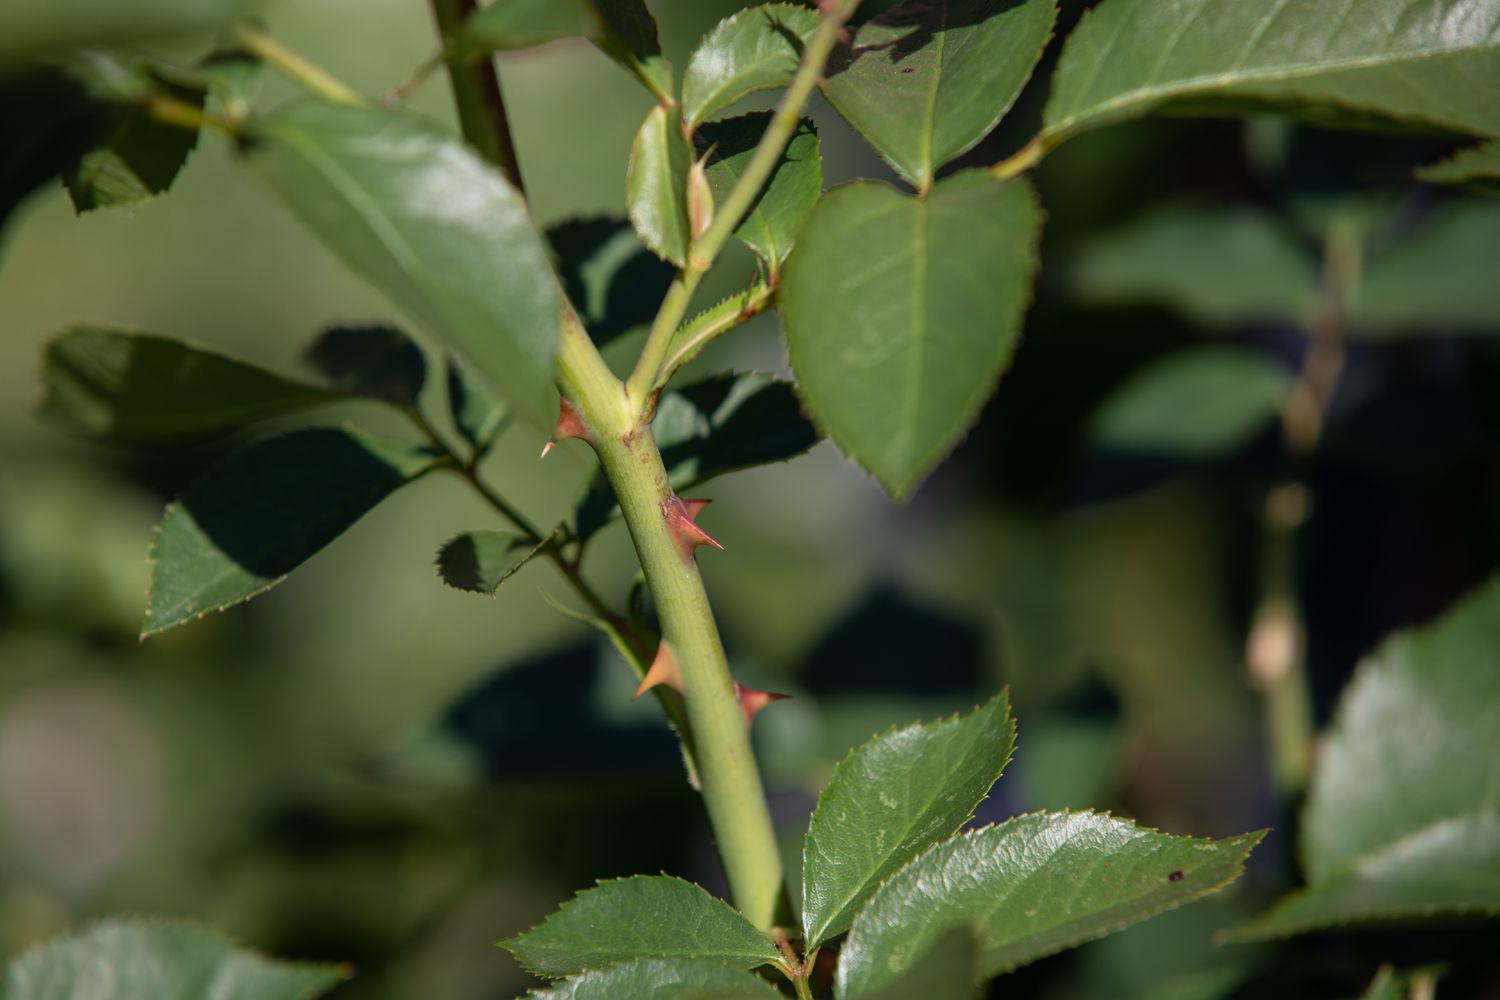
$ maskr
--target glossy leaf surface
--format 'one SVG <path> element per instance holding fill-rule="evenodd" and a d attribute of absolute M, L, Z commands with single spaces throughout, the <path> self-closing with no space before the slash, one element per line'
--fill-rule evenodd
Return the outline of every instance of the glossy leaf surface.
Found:
<path fill-rule="evenodd" d="M 458 535 L 443 545 L 437 559 L 439 574 L 445 583 L 457 589 L 490 595 L 494 594 L 502 584 L 534 558 L 557 544 L 557 536 L 550 535 L 539 543 L 530 542 L 512 533 L 497 531 L 470 531 Z"/>
<path fill-rule="evenodd" d="M 852 751 L 840 764 L 820 798 L 806 834 L 803 861 L 803 926 L 806 945 L 813 948 L 846 929 L 855 913 L 881 882 L 926 848 L 960 830 L 1000 776 L 1014 751 L 1015 727 L 1004 692 L 973 713 L 928 724 L 917 724 L 880 735 Z"/>
<path fill-rule="evenodd" d="M 603 882 L 578 894 L 536 928 L 502 943 L 531 971 L 543 976 L 563 976 L 638 958 L 700 959 L 744 970 L 779 960 L 779 953 L 768 937 L 728 905 L 693 883 L 667 876 L 640 876 Z"/>
<path fill-rule="evenodd" d="M 242 602 L 273 587 L 395 490 L 435 466 L 433 455 L 409 445 L 378 441 L 346 430 L 319 427 L 256 442 L 231 454 L 188 487 L 168 508 L 156 532 L 151 549 L 151 588 L 142 635 L 149 635 Z"/>
<path fill-rule="evenodd" d="M 663 259 L 679 266 L 683 266 L 692 236 L 688 215 L 686 195 L 687 177 L 692 160 L 691 146 L 680 130 L 675 117 L 661 105 L 651 109 L 636 136 L 632 146 L 627 174 L 626 192 L 629 217 L 644 244 Z"/>
<path fill-rule="evenodd" d="M 236 428 L 255 420 L 276 416 L 332 400 L 333 394 L 201 348 L 170 339 L 113 328 L 84 326 L 65 331 L 47 343 L 43 364 L 44 394 L 38 414 L 76 435 L 118 443 L 139 443 L 199 437 Z"/>
<path fill-rule="evenodd" d="M 904 177 L 922 190 L 931 185 L 938 168 L 972 147 L 1001 119 L 1020 93 L 1050 37 L 1056 14 L 1056 0 L 916 0 L 890 9 L 860 26 L 849 44 L 839 46 L 829 63 L 825 94 L 838 111 Z"/>
<path fill-rule="evenodd" d="M 1470 596 L 1433 623 L 1395 635 L 1362 665 L 1340 701 L 1315 771 L 1303 817 L 1302 858 L 1308 885 L 1238 934 L 1247 937 L 1280 936 L 1359 921 L 1423 917 L 1441 913 L 1500 913 L 1500 674 L 1486 667 L 1500 638 L 1500 586 L 1492 584 Z"/>
<path fill-rule="evenodd" d="M 783 1000 L 782 994 L 771 985 L 750 973 L 703 961 L 647 959 L 617 964 L 601 970 L 590 971 L 564 981 L 548 989 L 528 994 L 529 1000 Z"/>
<path fill-rule="evenodd" d="M 742 10 L 720 22 L 695 48 L 683 75 L 681 113 L 690 130 L 755 91 L 784 87 L 791 82 L 800 63 L 802 46 L 817 26 L 819 16 L 813 10 L 784 3 L 773 3 Z"/>
<path fill-rule="evenodd" d="M 1184 206 L 1161 209 L 1086 242 L 1068 263 L 1065 276 L 1071 290 L 1084 304 L 1106 306 L 1150 304 L 1169 308 L 1200 324 L 1222 326 L 1262 321 L 1308 323 L 1320 297 L 1319 265 L 1313 253 L 1299 244 L 1290 232 L 1269 215 L 1251 208 L 1201 208 Z"/>
<path fill-rule="evenodd" d="M 808 450 L 818 439 L 817 433 L 804 417 L 790 384 L 764 373 L 722 373 L 662 394 L 652 430 L 674 491 L 684 492 L 727 472 L 788 460 Z M 577 513 L 577 535 L 588 538 L 618 513 L 612 489 L 601 475 L 595 478 Z"/>
<path fill-rule="evenodd" d="M 981 978 L 978 945 L 974 934 L 965 927 L 956 927 L 946 933 L 897 980 L 884 987 L 858 994 L 856 1000 L 971 1000 L 978 995 Z"/>
<path fill-rule="evenodd" d="M 1193 459 L 1209 458 L 1229 452 L 1243 445 L 1278 418 L 1293 387 L 1293 376 L 1285 367 L 1256 352 L 1224 346 L 1211 346 L 1175 353 L 1141 371 L 1105 400 L 1093 420 L 1091 440 L 1095 445 L 1118 450 Z"/>
<path fill-rule="evenodd" d="M 202 1000 L 311 1000 L 328 992 L 350 975 L 340 967 L 278 961 L 239 947 L 205 928 L 188 923 L 119 919 L 100 922 L 72 936 L 50 941 L 25 952 L 9 964 L 0 993 L 0 1000 Z"/>
<path fill-rule="evenodd" d="M 1144 829 L 1124 820 L 1094 813 L 1039 813 L 962 834 L 930 849 L 885 882 L 855 918 L 840 959 L 836 994 L 849 999 L 896 981 L 949 928 L 968 924 L 979 936 L 983 973 L 993 976 L 1109 933 L 1223 887 L 1241 874 L 1243 861 L 1263 834 L 1254 833 L 1220 841 L 1171 836 Z"/>
<path fill-rule="evenodd" d="M 815 422 L 849 455 L 899 498 L 908 494 L 969 428 L 1015 349 L 1035 267 L 1040 213 L 1025 182 L 1000 183 L 982 172 L 967 172 L 942 181 L 925 200 L 910 197 L 882 183 L 856 182 L 834 189 L 822 198 L 803 228 L 783 281 L 780 304 L 799 392 Z"/>
<path fill-rule="evenodd" d="M 477 374 L 541 429 L 549 429 L 556 414 L 554 364 L 561 328 L 561 298 L 543 240 L 534 229 L 524 200 L 502 177 L 455 136 L 422 119 L 402 113 L 306 102 L 295 104 L 258 123 L 250 155 L 255 167 L 304 225 L 358 273 L 387 294 L 424 329 L 469 362 Z"/>
<path fill-rule="evenodd" d="M 812 121 L 801 120 L 772 176 L 734 234 L 765 260 L 772 273 L 777 273 L 793 247 L 796 236 L 822 191 L 822 174 L 819 138 Z M 694 136 L 697 156 L 708 155 L 706 174 L 715 203 L 722 203 L 744 172 L 772 115 L 768 112 L 705 124 Z"/>
<path fill-rule="evenodd" d="M 1331 0 L 1327 2 L 1244 3 L 1239 0 L 1174 0 L 1170 2 L 1107 0 L 1084 17 L 1064 48 L 1044 117 L 1046 132 L 1053 137 L 1160 110 L 1239 111 L 1256 106 L 1278 110 L 1315 109 L 1324 119 L 1344 113 L 1356 122 L 1378 119 L 1478 135 L 1500 135 L 1500 105 L 1489 97 L 1500 78 L 1500 0 Z"/>

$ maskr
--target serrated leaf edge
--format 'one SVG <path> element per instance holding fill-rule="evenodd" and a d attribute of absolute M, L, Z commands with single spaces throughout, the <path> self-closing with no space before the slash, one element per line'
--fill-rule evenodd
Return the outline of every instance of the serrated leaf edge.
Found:
<path fill-rule="evenodd" d="M 681 89 L 685 90 L 687 80 L 692 72 L 695 57 L 711 39 L 722 31 L 729 31 L 743 16 L 776 10 L 792 12 L 796 15 L 811 14 L 816 18 L 816 12 L 807 8 L 784 2 L 772 2 L 742 9 L 720 20 L 702 36 L 692 50 L 683 71 Z M 764 85 L 745 90 L 728 103 L 718 103 L 715 107 L 713 101 L 704 101 L 704 109 L 695 115 L 689 116 L 685 107 L 682 112 L 684 124 L 690 134 L 707 121 L 706 116 L 729 107 L 753 93 L 765 90 L 778 89 L 777 85 Z"/>

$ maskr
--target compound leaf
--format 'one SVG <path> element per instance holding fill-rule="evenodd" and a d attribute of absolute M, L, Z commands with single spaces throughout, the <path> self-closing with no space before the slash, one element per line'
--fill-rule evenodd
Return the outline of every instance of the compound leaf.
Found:
<path fill-rule="evenodd" d="M 811 120 L 801 120 L 776 169 L 734 234 L 763 259 L 772 274 L 779 273 L 797 234 L 821 193 L 822 175 L 819 137 Z M 722 203 L 745 170 L 772 115 L 768 111 L 704 124 L 693 137 L 698 156 L 707 156 L 706 175 L 715 203 Z"/>
<path fill-rule="evenodd" d="M 821 198 L 798 237 L 798 249 L 787 266 L 780 297 L 792 367 L 809 414 L 844 452 L 872 473 L 893 496 L 905 497 L 968 429 L 1015 350 L 1035 268 L 1040 212 L 1025 182 L 1002 182 L 975 170 L 943 180 L 924 199 L 913 198 L 879 182 L 856 182 L 836 188 Z"/>
<path fill-rule="evenodd" d="M 835 994 L 842 999 L 858 997 L 897 980 L 952 926 L 969 926 L 978 935 L 983 974 L 993 976 L 1109 933 L 1222 888 L 1241 874 L 1244 860 L 1263 834 L 1253 833 L 1218 841 L 1164 835 L 1112 817 L 1090 813 L 1037 813 L 965 833 L 932 847 L 883 883 L 854 920 L 840 960 Z"/>
<path fill-rule="evenodd" d="M 432 453 L 406 444 L 379 441 L 348 430 L 315 427 L 256 442 L 232 453 L 193 483 L 167 509 L 152 542 L 151 588 L 143 637 L 242 602 L 272 588 L 391 493 L 436 466 Z"/>
<path fill-rule="evenodd" d="M 534 229 L 524 199 L 503 177 L 455 136 L 429 122 L 405 113 L 302 101 L 256 124 L 249 157 L 261 175 L 308 229 L 357 272 L 388 295 L 424 329 L 471 364 L 477 375 L 499 392 L 540 429 L 549 429 L 555 417 L 554 363 L 561 332 L 561 297 L 543 239 Z"/>
<path fill-rule="evenodd" d="M 806 947 L 816 947 L 846 929 L 858 909 L 884 880 L 923 850 L 961 829 L 1002 773 L 1013 752 L 1015 729 L 1005 692 L 972 713 L 929 724 L 917 724 L 883 734 L 854 749 L 837 768 L 812 817 L 805 839 L 803 866 L 803 925 Z"/>
<path fill-rule="evenodd" d="M 816 11 L 783 3 L 770 3 L 737 12 L 717 24 L 693 51 L 683 77 L 681 113 L 689 130 L 755 91 L 784 87 L 790 84 L 800 63 L 802 47 L 819 23 Z"/>
<path fill-rule="evenodd" d="M 1242 112 L 1248 109 L 1306 111 L 1335 124 L 1341 114 L 1356 124 L 1377 120 L 1477 135 L 1500 135 L 1500 105 L 1489 97 L 1500 78 L 1500 0 L 1335 0 L 1319 3 L 1293 2 L 1244 3 L 1239 0 L 1175 0 L 1168 2 L 1106 0 L 1084 17 L 1063 50 L 1044 117 L 1045 133 L 1053 143 L 1070 133 L 1157 111 Z"/>
<path fill-rule="evenodd" d="M 901 175 L 922 190 L 931 186 L 937 169 L 977 144 L 997 123 L 1018 97 L 1049 39 L 1056 16 L 1056 0 L 914 0 L 884 12 L 860 26 L 851 41 L 836 49 L 829 63 L 825 94 L 837 110 Z"/>
<path fill-rule="evenodd" d="M 310 1000 L 327 992 L 350 976 L 347 968 L 274 960 L 241 948 L 208 929 L 188 923 L 117 919 L 102 921 L 78 933 L 34 947 L 11 962 L 0 990 L 0 1000 L 143 1000 L 199 1000 L 210 995 L 216 1000 Z"/>
<path fill-rule="evenodd" d="M 734 909 L 693 883 L 667 876 L 638 876 L 598 883 L 595 888 L 581 892 L 535 928 L 502 943 L 528 970 L 542 976 L 565 976 L 627 960 L 643 958 L 704 960 L 744 970 L 780 960 L 776 946 Z"/>

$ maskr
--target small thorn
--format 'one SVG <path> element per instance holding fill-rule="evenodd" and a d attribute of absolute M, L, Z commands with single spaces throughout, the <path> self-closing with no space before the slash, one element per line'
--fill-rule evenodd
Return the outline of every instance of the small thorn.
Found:
<path fill-rule="evenodd" d="M 576 410 L 566 399 L 561 399 L 558 418 L 551 438 L 544 445 L 539 458 L 545 458 L 559 441 L 574 437 L 591 443 L 592 438 L 588 427 Z"/>
<path fill-rule="evenodd" d="M 662 502 L 662 515 L 677 547 L 684 560 L 691 560 L 695 549 L 700 545 L 709 545 L 722 550 L 723 546 L 695 522 L 697 516 L 710 500 L 683 500 L 675 496 L 668 496 Z"/>
<path fill-rule="evenodd" d="M 675 656 L 667 642 L 663 639 L 650 667 L 641 682 L 631 700 L 637 699 L 653 687 L 663 684 L 681 693 L 683 689 L 680 671 Z"/>
<path fill-rule="evenodd" d="M 747 725 L 752 724 L 756 715 L 768 705 L 777 701 L 789 699 L 790 695 L 759 690 L 751 688 L 734 681 L 735 692 L 745 716 Z"/>

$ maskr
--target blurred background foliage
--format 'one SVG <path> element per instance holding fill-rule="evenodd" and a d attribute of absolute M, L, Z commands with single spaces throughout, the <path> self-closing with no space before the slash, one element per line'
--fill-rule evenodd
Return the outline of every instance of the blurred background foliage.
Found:
<path fill-rule="evenodd" d="M 896 507 L 830 448 L 716 484 L 710 527 L 728 551 L 701 560 L 738 676 L 796 697 L 763 714 L 755 734 L 791 857 L 815 794 L 842 752 L 883 726 L 964 708 L 1006 684 L 1019 719 L 1019 755 L 980 819 L 1045 807 L 1108 807 L 1165 830 L 1215 836 L 1274 826 L 1238 891 L 1003 979 L 995 987 L 1041 997 L 1355 996 L 1383 961 L 1449 960 L 1445 996 L 1500 996 L 1500 973 L 1480 926 L 1320 935 L 1277 946 L 1214 948 L 1211 938 L 1295 882 L 1293 812 L 1272 781 L 1264 704 L 1245 671 L 1245 638 L 1264 587 L 1266 490 L 1289 477 L 1305 481 L 1310 501 L 1290 572 L 1305 618 L 1313 715 L 1322 724 L 1358 659 L 1395 628 L 1429 619 L 1492 572 L 1500 544 L 1500 207 L 1408 181 L 1453 144 L 1404 136 L 1326 132 L 1278 121 L 1149 121 L 1087 135 L 1062 147 L 1036 175 L 1049 213 L 1042 277 L 1021 351 L 977 429 L 908 506 Z M 635 682 L 615 652 L 545 604 L 566 589 L 538 564 L 489 599 L 445 588 L 431 566 L 442 541 L 495 520 L 453 477 L 431 477 L 396 495 L 268 596 L 140 644 L 148 538 L 165 502 L 230 443 L 146 455 L 82 446 L 32 417 L 38 357 L 50 332 L 97 320 L 185 338 L 288 372 L 324 326 L 391 318 L 391 309 L 314 244 L 210 135 L 166 198 L 77 218 L 59 185 L 25 200 L 0 237 L 0 952 L 107 913 L 196 915 L 277 954 L 353 962 L 360 974 L 335 997 L 488 1000 L 516 995 L 529 980 L 493 942 L 527 927 L 593 878 L 666 870 L 723 889 L 704 820 L 653 704 L 628 701 Z M 591 46 L 562 43 L 500 59 L 523 168 L 539 221 L 622 212 L 625 156 L 650 100 Z M 270 29 L 364 92 L 386 93 L 436 49 L 425 5 L 385 0 L 271 1 L 261 11 Z M 1353 308 L 1344 369 L 1316 451 L 1288 451 L 1278 419 L 1316 317 L 1321 249 L 1330 232 L 1353 233 L 1362 260 L 1398 270 L 1387 299 Z M 537 437 L 516 427 L 485 466 L 492 481 L 543 523 L 571 508 L 593 469 L 586 447 L 570 442 L 539 466 Z M 817 105 L 827 183 L 890 173 L 825 105 Z M 785 367 L 774 319 L 762 318 L 708 352 L 695 369 Z M 666 0 L 653 4 L 674 64 L 735 2 Z M 622 602 L 635 569 L 618 525 L 595 545 L 589 573 Z M 1026 139 L 1043 97 L 1035 86 L 1014 116 L 965 161 L 990 164 Z M 410 99 L 418 110 L 451 121 L 446 83 L 434 77 Z M 736 289 L 753 264 L 734 251 L 702 302 Z M 351 404 L 315 419 L 396 425 L 373 404 Z M 289 97 L 289 85 L 263 73 L 255 100 Z M 633 357 L 639 334 L 610 349 Z"/>

